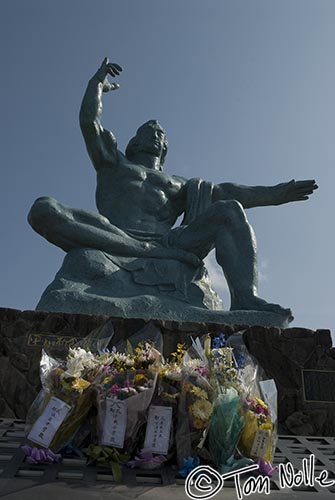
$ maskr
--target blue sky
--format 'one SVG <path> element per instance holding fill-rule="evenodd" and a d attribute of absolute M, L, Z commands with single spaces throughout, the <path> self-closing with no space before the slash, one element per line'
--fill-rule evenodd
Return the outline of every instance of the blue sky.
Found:
<path fill-rule="evenodd" d="M 165 166 L 166 173 L 251 185 L 272 185 L 292 179 L 316 179 L 320 188 L 308 202 L 249 210 L 247 215 L 255 230 L 258 241 L 261 296 L 293 309 L 296 326 L 335 329 L 334 290 L 334 225 L 333 221 L 335 100 L 335 3 L 331 0 L 168 0 L 95 0 L 28 0 L 4 0 L 1 5 L 1 108 L 5 118 L 2 125 L 1 233 L 1 275 L 0 306 L 32 310 L 60 267 L 64 253 L 35 234 L 25 220 L 33 200 L 42 195 L 52 196 L 65 204 L 94 211 L 95 173 L 87 155 L 78 125 L 79 106 L 88 80 L 106 56 L 123 66 L 119 90 L 105 96 L 103 124 L 114 132 L 122 151 L 138 126 L 148 119 L 157 117 L 167 132 L 170 146 Z M 210 257 L 209 267 L 217 288 L 229 308 L 229 300 L 221 272 Z"/>

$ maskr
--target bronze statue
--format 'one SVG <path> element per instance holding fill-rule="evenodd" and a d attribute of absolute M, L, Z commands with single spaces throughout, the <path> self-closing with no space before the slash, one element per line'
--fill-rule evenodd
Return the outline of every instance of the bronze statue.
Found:
<path fill-rule="evenodd" d="M 119 85 L 108 81 L 108 75 L 115 77 L 122 71 L 121 67 L 105 58 L 101 66 L 89 82 L 80 110 L 80 124 L 88 152 L 97 174 L 96 202 L 99 214 L 70 208 L 49 197 L 38 198 L 30 211 L 28 219 L 33 228 L 49 241 L 68 252 L 77 249 L 94 249 L 102 252 L 106 255 L 136 259 L 160 259 L 166 261 L 179 261 L 195 272 L 209 252 L 215 248 L 217 262 L 221 266 L 229 287 L 231 298 L 231 310 L 243 310 L 264 311 L 279 314 L 289 318 L 292 312 L 276 304 L 269 303 L 257 296 L 256 238 L 246 217 L 245 209 L 261 206 L 278 205 L 294 201 L 307 200 L 317 187 L 314 180 L 292 181 L 272 186 L 245 186 L 229 183 L 215 184 L 197 179 L 188 180 L 167 174 L 162 170 L 168 146 L 165 132 L 156 120 L 150 120 L 139 128 L 135 136 L 129 143 L 124 154 L 119 151 L 113 134 L 101 125 L 102 105 L 102 93 L 118 89 Z M 184 213 L 184 219 L 179 227 L 173 228 L 178 217 Z"/>

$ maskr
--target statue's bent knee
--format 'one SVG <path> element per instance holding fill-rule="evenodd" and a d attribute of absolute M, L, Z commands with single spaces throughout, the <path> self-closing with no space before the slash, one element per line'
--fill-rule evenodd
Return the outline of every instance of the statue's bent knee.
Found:
<path fill-rule="evenodd" d="M 245 213 L 243 207 L 239 201 L 233 200 L 228 200 L 226 201 L 217 201 L 212 205 L 215 217 L 219 223 L 226 223 L 230 225 L 235 224 L 241 224 L 246 222 L 246 218 Z"/>
<path fill-rule="evenodd" d="M 28 223 L 32 226 L 34 230 L 41 234 L 45 234 L 47 230 L 51 223 L 54 223 L 56 219 L 62 216 L 62 211 L 58 202 L 54 198 L 45 196 L 46 197 L 41 197 L 35 200 L 28 215 Z"/>

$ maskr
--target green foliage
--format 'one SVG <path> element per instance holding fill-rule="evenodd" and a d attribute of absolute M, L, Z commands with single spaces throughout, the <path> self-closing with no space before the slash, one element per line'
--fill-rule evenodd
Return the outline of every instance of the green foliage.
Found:
<path fill-rule="evenodd" d="M 122 471 L 121 464 L 128 461 L 131 458 L 127 455 L 123 454 L 115 448 L 101 446 L 90 444 L 90 446 L 84 450 L 84 451 L 88 458 L 88 463 L 96 462 L 99 464 L 104 465 L 112 469 L 113 476 L 116 482 L 122 482 Z"/>

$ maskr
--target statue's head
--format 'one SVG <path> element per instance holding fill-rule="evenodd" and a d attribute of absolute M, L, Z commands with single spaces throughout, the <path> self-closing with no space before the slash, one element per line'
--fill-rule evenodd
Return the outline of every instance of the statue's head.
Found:
<path fill-rule="evenodd" d="M 157 120 L 149 120 L 138 129 L 135 136 L 129 142 L 125 152 L 126 156 L 129 160 L 133 160 L 138 152 L 143 152 L 148 153 L 160 158 L 160 166 L 162 170 L 168 148 L 168 144 L 165 132 Z"/>

